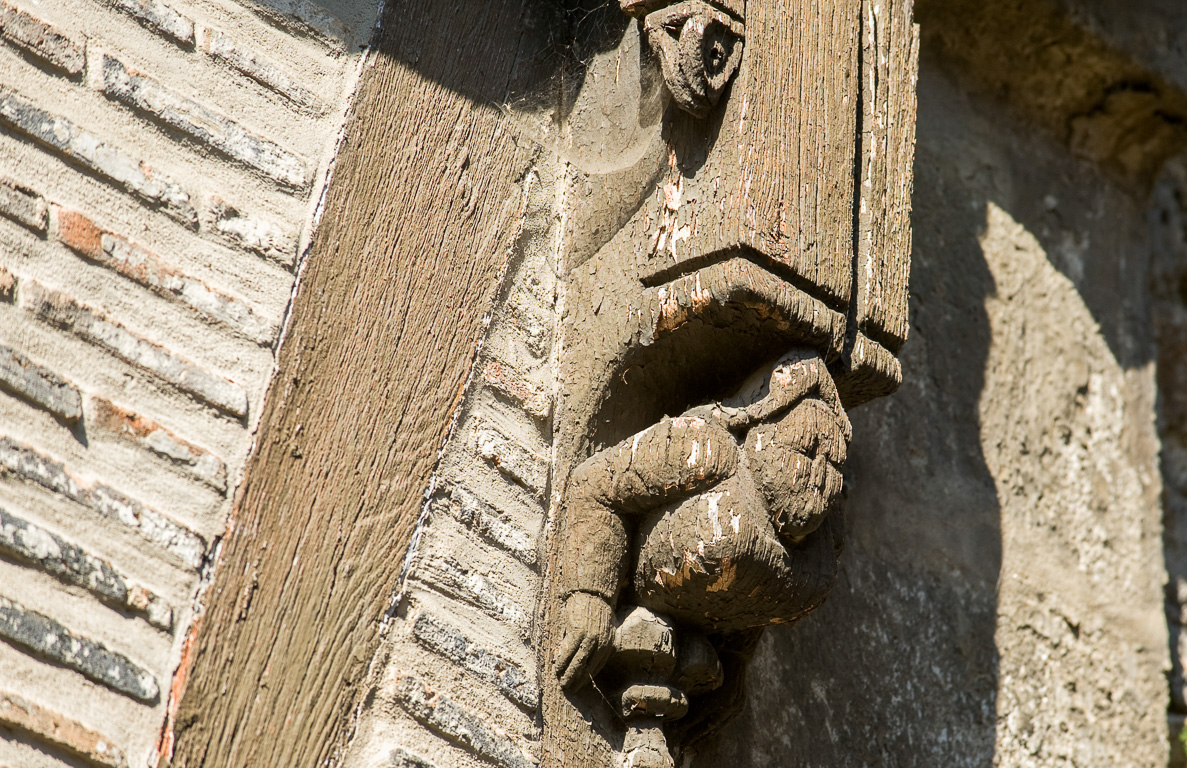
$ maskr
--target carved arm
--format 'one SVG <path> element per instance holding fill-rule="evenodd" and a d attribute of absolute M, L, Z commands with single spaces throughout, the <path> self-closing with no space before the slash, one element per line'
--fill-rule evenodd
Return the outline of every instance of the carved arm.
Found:
<path fill-rule="evenodd" d="M 635 436 L 594 455 L 575 470 L 568 488 L 563 551 L 567 553 L 558 571 L 567 619 L 557 658 L 557 672 L 564 688 L 578 687 L 599 670 L 610 648 L 614 609 L 628 576 L 629 534 L 624 515 L 638 514 L 695 494 L 734 474 L 737 464 L 737 444 L 725 428 L 696 415 L 664 420 Z"/>

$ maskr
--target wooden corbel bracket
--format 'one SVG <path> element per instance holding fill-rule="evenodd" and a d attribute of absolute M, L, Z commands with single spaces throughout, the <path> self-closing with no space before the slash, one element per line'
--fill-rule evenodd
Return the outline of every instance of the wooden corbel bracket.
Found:
<path fill-rule="evenodd" d="M 731 397 L 662 421 L 592 456 L 575 469 L 569 481 L 558 585 L 564 608 L 555 670 L 562 686 L 575 691 L 593 680 L 625 723 L 624 753 L 637 768 L 673 768 L 672 750 L 713 730 L 735 713 L 749 651 L 766 625 L 792 622 L 819 604 L 832 586 L 841 539 L 841 472 L 852 432 L 824 359 L 814 350 L 801 347 L 762 368 Z M 670 727 L 688 714 L 695 727 Z"/>

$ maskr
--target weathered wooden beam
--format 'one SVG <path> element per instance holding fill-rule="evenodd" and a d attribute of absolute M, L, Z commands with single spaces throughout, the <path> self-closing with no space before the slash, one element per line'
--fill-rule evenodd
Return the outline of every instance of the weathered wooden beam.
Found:
<path fill-rule="evenodd" d="M 434 3 L 389 1 L 378 47 L 368 61 L 331 182 L 324 214 L 311 246 L 257 438 L 189 662 L 188 683 L 177 715 L 175 766 L 319 766 L 341 749 L 359 700 L 359 682 L 366 672 L 443 437 L 465 380 L 516 226 L 522 195 L 517 183 L 530 158 L 494 105 L 503 99 L 519 38 L 520 1 Z"/>

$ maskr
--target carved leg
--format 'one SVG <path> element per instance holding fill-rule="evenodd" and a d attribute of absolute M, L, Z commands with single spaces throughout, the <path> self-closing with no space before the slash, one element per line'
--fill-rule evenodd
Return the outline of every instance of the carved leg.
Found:
<path fill-rule="evenodd" d="M 662 728 L 663 721 L 655 717 L 635 717 L 626 720 L 626 732 L 622 748 L 624 768 L 674 768 L 674 761 Z"/>
<path fill-rule="evenodd" d="M 555 671 L 565 689 L 577 690 L 601 668 L 610 639 L 611 615 L 627 579 L 626 568 L 630 560 L 630 535 L 624 513 L 638 514 L 663 504 L 684 498 L 711 487 L 735 471 L 737 448 L 734 439 L 724 428 L 699 417 L 668 419 L 590 458 L 575 470 L 570 484 L 563 535 L 566 555 L 560 562 L 558 578 L 562 586 L 564 623 L 555 658 Z"/>
<path fill-rule="evenodd" d="M 674 626 L 664 618 L 643 607 L 632 607 L 621 612 L 615 634 L 613 654 L 606 668 L 606 680 L 617 692 L 613 699 L 618 713 L 627 724 L 622 753 L 625 768 L 674 768 L 674 762 L 663 731 L 664 724 L 684 716 L 688 710 L 688 699 L 683 691 L 671 684 L 677 668 Z"/>

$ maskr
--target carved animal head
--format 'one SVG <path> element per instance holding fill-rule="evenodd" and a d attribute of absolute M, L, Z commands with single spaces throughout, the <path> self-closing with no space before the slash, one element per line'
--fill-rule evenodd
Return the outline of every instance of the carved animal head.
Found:
<path fill-rule="evenodd" d="M 782 535 L 797 543 L 818 527 L 828 514 L 838 508 L 842 489 L 842 471 L 851 434 L 851 427 L 823 361 L 812 352 L 795 351 L 778 360 L 759 384 L 766 395 L 744 409 L 746 416 L 735 413 L 732 426 L 735 431 L 748 416 L 756 418 L 745 434 L 743 453 L 776 529 Z M 743 392 L 755 386 L 743 385 Z"/>
<path fill-rule="evenodd" d="M 699 0 L 688 0 L 651 13 L 645 18 L 644 31 L 650 44 L 660 57 L 664 78 L 678 105 L 686 111 L 698 117 L 704 117 L 716 104 L 727 83 L 736 71 L 741 59 L 745 27 L 741 22 Z"/>

